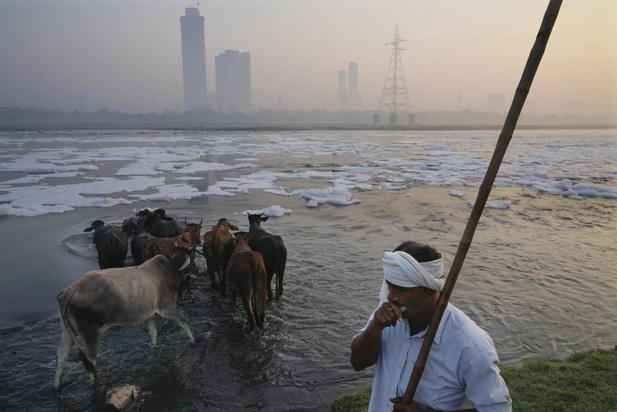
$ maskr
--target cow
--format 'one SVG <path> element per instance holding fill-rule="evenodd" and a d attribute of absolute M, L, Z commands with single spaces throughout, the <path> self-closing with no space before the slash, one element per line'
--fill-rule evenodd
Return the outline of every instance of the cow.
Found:
<path fill-rule="evenodd" d="M 97 378 L 96 361 L 100 340 L 104 332 L 113 327 L 129 327 L 146 322 L 153 347 L 156 345 L 157 332 L 154 320 L 156 315 L 175 321 L 187 334 L 192 344 L 196 341 L 189 325 L 178 312 L 176 305 L 177 293 L 181 280 L 180 271 L 190 263 L 190 250 L 178 248 L 171 258 L 159 255 L 136 267 L 114 268 L 88 272 L 60 293 L 57 298 L 62 328 L 62 337 L 57 353 L 57 364 L 54 382 L 55 389 L 60 389 L 63 369 L 73 345 L 77 344 L 80 358 L 92 382 Z"/>
<path fill-rule="evenodd" d="M 107 225 L 101 220 L 94 220 L 91 225 L 84 230 L 84 232 L 94 231 L 93 242 L 96 246 L 97 251 L 99 268 L 104 269 L 116 267 L 124 267 L 125 260 L 128 252 L 128 239 L 127 234 L 123 232 L 120 228 L 112 225 Z"/>
<path fill-rule="evenodd" d="M 177 247 L 184 247 L 192 250 L 190 258 L 191 258 L 190 264 L 186 268 L 182 270 L 182 281 L 178 290 L 179 296 L 183 294 L 186 288 L 188 288 L 188 283 L 184 283 L 192 273 L 197 273 L 198 269 L 195 263 L 195 252 L 196 243 L 191 232 L 185 232 L 175 237 L 169 238 L 163 238 L 151 237 L 147 242 L 142 252 L 142 261 L 146 261 L 159 254 L 161 254 L 168 258 L 174 254 Z"/>
<path fill-rule="evenodd" d="M 263 213 L 259 214 L 252 214 L 248 213 L 249 229 L 248 243 L 252 250 L 259 252 L 263 255 L 263 257 L 267 273 L 267 278 L 268 300 L 271 301 L 273 296 L 271 286 L 272 279 L 276 274 L 276 298 L 279 299 L 283 293 L 283 280 L 287 257 L 287 250 L 281 237 L 277 235 L 273 235 L 261 228 L 260 223 L 268 220 L 268 216 L 263 217 Z"/>
<path fill-rule="evenodd" d="M 139 232 L 135 233 L 131 241 L 131 252 L 133 260 L 134 265 L 138 265 L 144 262 L 142 255 L 143 250 L 145 249 L 146 245 L 150 239 L 154 239 L 155 237 L 146 231 L 144 230 Z"/>
<path fill-rule="evenodd" d="M 201 232 L 203 219 L 201 219 L 199 223 L 188 223 L 185 218 L 185 221 L 178 224 L 180 228 L 180 233 L 186 232 L 190 233 L 193 239 L 195 245 L 201 245 Z"/>
<path fill-rule="evenodd" d="M 250 329 L 254 330 L 256 323 L 259 328 L 263 327 L 265 315 L 266 296 L 267 292 L 266 288 L 267 276 L 262 254 L 251 250 L 246 240 L 247 236 L 246 232 L 239 232 L 235 234 L 236 244 L 235 248 L 227 264 L 226 273 L 228 286 L 233 296 L 237 293 L 240 295 L 243 305 L 248 317 Z"/>
<path fill-rule="evenodd" d="M 203 243 L 203 251 L 207 264 L 207 271 L 210 278 L 212 290 L 217 290 L 216 277 L 218 276 L 222 295 L 226 295 L 226 277 L 225 275 L 227 263 L 235 247 L 235 242 L 233 234 L 228 229 L 239 230 L 238 227 L 232 224 L 225 218 L 221 218 L 215 226 L 209 231 L 204 234 Z"/>
<path fill-rule="evenodd" d="M 146 218 L 140 217 L 134 216 L 136 217 L 131 217 L 124 220 L 122 226 L 122 231 L 126 233 L 128 237 L 129 237 L 139 232 L 145 228 L 146 222 Z"/>
<path fill-rule="evenodd" d="M 144 262 L 159 254 L 161 254 L 169 258 L 174 254 L 177 247 L 183 247 L 189 249 L 193 249 L 196 244 L 191 233 L 189 232 L 185 232 L 177 236 L 166 238 L 151 237 L 147 242 L 142 252 L 142 258 Z"/>
<path fill-rule="evenodd" d="M 148 219 L 147 231 L 154 236 L 159 237 L 172 237 L 176 236 L 180 234 L 180 227 L 178 223 L 171 217 L 167 215 L 163 209 L 156 209 Z"/>

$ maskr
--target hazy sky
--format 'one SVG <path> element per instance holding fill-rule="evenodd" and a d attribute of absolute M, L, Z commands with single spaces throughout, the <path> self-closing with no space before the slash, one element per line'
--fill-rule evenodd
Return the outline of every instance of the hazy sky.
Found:
<path fill-rule="evenodd" d="M 251 53 L 253 107 L 276 109 L 280 93 L 284 109 L 338 109 L 337 90 L 338 72 L 354 60 L 359 66 L 359 92 L 363 97 L 363 109 L 376 110 L 393 48 L 385 44 L 392 40 L 396 23 L 404 40 L 403 62 L 412 111 L 437 109 L 456 110 L 459 92 L 463 109 L 486 110 L 489 93 L 505 93 L 508 108 L 549 0 L 216 0 L 201 2 L 199 9 L 205 20 L 206 61 L 209 92 L 215 92 L 214 56 L 230 48 Z M 97 110 L 104 107 L 117 111 L 140 112 L 183 109 L 180 20 L 186 6 L 197 3 L 184 0 L 0 0 L 0 106 L 42 107 L 64 110 Z M 580 102 L 605 112 L 617 108 L 617 0 L 564 0 L 561 10 L 528 99 L 527 110 L 562 112 L 564 103 Z"/>

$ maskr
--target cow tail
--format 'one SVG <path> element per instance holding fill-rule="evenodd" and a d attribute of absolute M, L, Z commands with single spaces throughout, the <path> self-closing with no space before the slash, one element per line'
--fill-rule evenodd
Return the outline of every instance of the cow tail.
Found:
<path fill-rule="evenodd" d="M 74 288 L 70 287 L 59 293 L 57 298 L 59 309 L 60 318 L 62 322 L 64 329 L 71 335 L 74 340 L 77 335 L 77 332 L 74 328 L 69 319 L 70 315 L 68 311 L 68 304 L 74 293 Z"/>
<path fill-rule="evenodd" d="M 114 235 L 111 239 L 110 243 L 113 251 L 113 258 L 112 256 L 114 267 L 124 267 L 124 262 L 126 258 L 126 253 L 123 257 L 121 250 L 126 250 L 126 246 L 118 237 Z"/>

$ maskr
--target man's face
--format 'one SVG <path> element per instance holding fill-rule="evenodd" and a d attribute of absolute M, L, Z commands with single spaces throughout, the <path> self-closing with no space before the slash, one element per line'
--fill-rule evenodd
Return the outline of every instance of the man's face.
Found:
<path fill-rule="evenodd" d="M 404 306 L 407 308 L 403 313 L 403 318 L 407 319 L 412 316 L 425 306 L 427 298 L 427 295 L 424 289 L 420 287 L 404 287 L 398 286 L 386 281 L 388 288 L 388 301 L 399 306 Z"/>

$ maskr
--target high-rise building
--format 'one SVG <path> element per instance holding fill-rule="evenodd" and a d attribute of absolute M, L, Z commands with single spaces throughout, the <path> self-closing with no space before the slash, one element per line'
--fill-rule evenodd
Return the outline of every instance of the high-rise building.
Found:
<path fill-rule="evenodd" d="M 338 75 L 338 96 L 339 110 L 347 110 L 347 72 L 344 70 L 339 70 Z"/>
<path fill-rule="evenodd" d="M 358 93 L 358 64 L 355 62 L 350 62 L 348 69 L 348 79 L 347 102 L 347 109 L 352 110 L 359 110 L 361 107 L 361 97 Z"/>
<path fill-rule="evenodd" d="M 216 92 L 216 106 L 217 111 L 226 112 L 250 112 L 252 108 L 251 79 L 250 53 L 246 52 L 241 53 L 236 50 L 226 50 L 225 52 L 218 55 L 215 58 Z"/>
<path fill-rule="evenodd" d="M 185 15 L 180 17 L 181 27 L 182 53 L 184 90 L 184 111 L 202 110 L 208 108 L 205 54 L 204 18 L 196 7 L 185 7 Z"/>
<path fill-rule="evenodd" d="M 343 70 L 339 70 L 338 75 L 338 96 L 339 110 L 359 110 L 361 107 L 361 95 L 358 94 L 358 64 L 354 62 L 351 62 L 348 67 L 348 71 Z"/>

